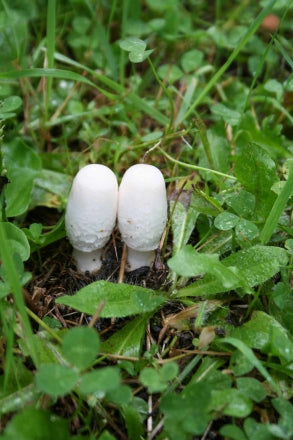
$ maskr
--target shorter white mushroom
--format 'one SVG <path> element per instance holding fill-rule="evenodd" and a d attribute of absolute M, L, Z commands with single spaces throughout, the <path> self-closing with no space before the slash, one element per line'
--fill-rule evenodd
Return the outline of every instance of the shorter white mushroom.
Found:
<path fill-rule="evenodd" d="M 68 238 L 74 249 L 73 254 L 79 271 L 83 272 L 87 271 L 94 272 L 100 269 L 102 249 L 109 239 L 116 221 L 118 196 L 118 183 L 115 175 L 108 167 L 98 164 L 84 166 L 75 176 L 69 196 L 65 216 L 65 225 Z"/>
<path fill-rule="evenodd" d="M 119 189 L 118 212 L 118 226 L 121 233 L 122 239 L 128 247 L 128 254 L 127 258 L 128 268 L 131 271 L 144 266 L 151 266 L 155 256 L 154 250 L 159 246 L 160 240 L 166 224 L 167 218 L 167 201 L 165 184 L 163 176 L 160 170 L 154 166 L 145 164 L 139 164 L 131 167 L 126 171 L 122 179 Z"/>

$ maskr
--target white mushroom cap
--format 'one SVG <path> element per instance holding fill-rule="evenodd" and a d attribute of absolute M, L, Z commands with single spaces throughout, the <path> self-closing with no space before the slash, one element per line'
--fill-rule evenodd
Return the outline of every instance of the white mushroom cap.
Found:
<path fill-rule="evenodd" d="M 87 270 L 92 271 L 98 270 L 101 265 L 100 254 L 95 251 L 102 249 L 109 239 L 116 221 L 118 194 L 118 186 L 116 176 L 108 167 L 98 164 L 92 164 L 84 167 L 79 171 L 74 179 L 69 196 L 65 217 L 65 225 L 68 238 L 74 249 L 76 250 L 74 256 L 76 259 L 79 270 L 83 271 Z"/>
<path fill-rule="evenodd" d="M 129 249 L 128 261 L 131 271 L 144 265 L 150 265 L 154 255 L 149 252 L 157 248 L 166 224 L 167 218 L 167 201 L 165 184 L 163 176 L 160 170 L 154 166 L 145 164 L 139 164 L 131 167 L 126 171 L 122 179 L 119 190 L 118 213 L 118 226 L 122 235 L 122 239 L 127 245 Z M 145 264 L 141 254 L 134 255 L 130 250 L 142 252 L 148 252 Z"/>

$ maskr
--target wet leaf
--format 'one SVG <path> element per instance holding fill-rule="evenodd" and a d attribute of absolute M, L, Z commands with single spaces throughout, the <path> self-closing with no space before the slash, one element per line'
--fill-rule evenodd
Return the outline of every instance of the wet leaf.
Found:
<path fill-rule="evenodd" d="M 232 229 L 239 223 L 240 219 L 237 215 L 234 214 L 227 211 L 220 213 L 215 219 L 214 224 L 217 229 L 225 231 Z"/>
<path fill-rule="evenodd" d="M 155 291 L 134 285 L 122 284 L 116 284 L 105 281 L 98 281 L 90 284 L 80 290 L 74 295 L 71 296 L 67 295 L 57 298 L 56 303 L 69 306 L 81 312 L 93 315 L 102 302 L 105 304 L 99 316 L 106 318 L 113 317 L 122 317 L 149 312 L 154 310 L 165 301 L 163 297 L 156 295 Z"/>
<path fill-rule="evenodd" d="M 245 280 L 240 278 L 236 272 L 219 261 L 219 256 L 216 254 L 202 254 L 198 252 L 189 244 L 179 251 L 175 256 L 168 260 L 168 265 L 172 270 L 180 275 L 187 277 L 199 276 L 200 275 L 207 274 L 213 277 L 213 280 L 218 280 L 218 285 L 227 290 L 241 286 L 245 287 Z"/>

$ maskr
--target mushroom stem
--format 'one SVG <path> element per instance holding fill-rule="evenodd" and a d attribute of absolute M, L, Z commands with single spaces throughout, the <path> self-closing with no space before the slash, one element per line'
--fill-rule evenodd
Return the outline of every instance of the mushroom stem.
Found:
<path fill-rule="evenodd" d="M 154 250 L 146 251 L 141 251 L 135 250 L 131 248 L 128 248 L 127 258 L 127 262 L 128 270 L 131 271 L 135 270 L 139 268 L 148 266 L 149 267 L 151 266 L 154 260 L 155 256 L 155 252 Z"/>
<path fill-rule="evenodd" d="M 91 273 L 93 273 L 97 271 L 101 268 L 102 263 L 101 258 L 102 253 L 102 249 L 98 249 L 90 252 L 86 252 L 75 249 L 73 251 L 73 258 L 74 258 L 76 262 L 77 268 L 79 271 L 84 272 L 88 271 Z"/>

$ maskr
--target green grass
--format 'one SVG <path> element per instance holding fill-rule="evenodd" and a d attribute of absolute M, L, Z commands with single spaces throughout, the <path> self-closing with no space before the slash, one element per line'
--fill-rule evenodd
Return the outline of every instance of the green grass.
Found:
<path fill-rule="evenodd" d="M 276 0 L 256 2 L 149 1 L 100 2 L 81 0 L 22 2 L 1 0 L 0 5 L 0 118 L 1 122 L 0 187 L 0 439 L 59 439 L 191 440 L 195 438 L 216 438 L 228 440 L 293 439 L 292 373 L 293 353 L 293 311 L 292 288 L 293 246 L 292 194 L 293 190 L 292 145 L 292 44 L 293 3 Z M 161 248 L 162 268 L 134 274 L 119 273 L 123 247 L 117 227 L 106 249 L 103 270 L 93 277 L 76 272 L 63 220 L 71 183 L 77 171 L 88 163 L 101 163 L 113 169 L 119 183 L 127 168 L 142 162 L 157 166 L 163 173 L 168 193 L 169 217 Z M 279 20 L 279 26 L 268 27 L 263 19 Z"/>

